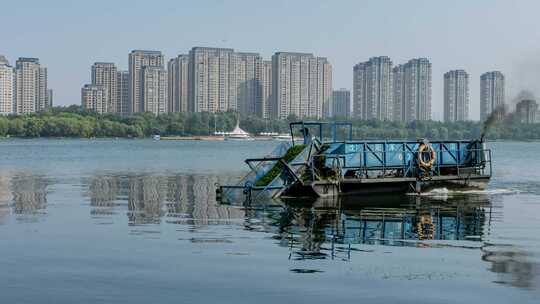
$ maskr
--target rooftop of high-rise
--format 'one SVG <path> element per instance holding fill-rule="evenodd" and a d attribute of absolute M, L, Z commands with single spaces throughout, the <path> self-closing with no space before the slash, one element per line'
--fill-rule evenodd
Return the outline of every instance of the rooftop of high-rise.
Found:
<path fill-rule="evenodd" d="M 458 70 L 451 70 L 445 73 L 444 75 L 445 77 L 449 77 L 453 75 L 463 75 L 468 76 L 468 74 L 465 70 L 461 69 L 456 69 Z"/>
<path fill-rule="evenodd" d="M 313 53 L 309 53 L 295 52 L 290 52 L 281 51 L 277 52 L 273 55 L 279 55 L 296 56 L 309 56 L 313 57 L 314 56 Z"/>
<path fill-rule="evenodd" d="M 0 56 L 0 64 L 5 65 L 9 65 L 9 62 L 5 56 L 1 55 Z"/>
<path fill-rule="evenodd" d="M 94 66 L 113 66 L 116 64 L 112 62 L 96 62 L 95 61 Z"/>
<path fill-rule="evenodd" d="M 497 77 L 499 76 L 504 78 L 504 74 L 500 71 L 488 71 L 490 72 L 486 72 L 480 75 L 481 79 L 491 77 Z"/>
<path fill-rule="evenodd" d="M 131 52 L 132 54 L 135 53 L 153 54 L 157 55 L 161 55 L 162 53 L 161 51 L 151 50 L 132 50 Z"/>
<path fill-rule="evenodd" d="M 234 49 L 230 48 L 224 48 L 212 47 L 208 47 L 194 46 L 196 47 L 192 47 L 192 51 L 198 50 L 215 51 L 221 51 L 234 52 Z"/>
<path fill-rule="evenodd" d="M 39 63 L 39 58 L 25 57 L 19 57 L 17 60 L 17 62 L 28 62 Z"/>

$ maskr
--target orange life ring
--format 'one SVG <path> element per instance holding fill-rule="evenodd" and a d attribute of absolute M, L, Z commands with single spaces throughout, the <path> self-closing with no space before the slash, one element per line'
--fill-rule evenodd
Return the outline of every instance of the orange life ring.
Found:
<path fill-rule="evenodd" d="M 424 168 L 429 169 L 433 166 L 436 160 L 436 152 L 432 146 L 428 144 L 421 144 L 418 149 L 418 162 L 420 166 Z M 423 156 L 424 152 L 429 152 L 430 154 L 430 159 L 426 161 Z"/>

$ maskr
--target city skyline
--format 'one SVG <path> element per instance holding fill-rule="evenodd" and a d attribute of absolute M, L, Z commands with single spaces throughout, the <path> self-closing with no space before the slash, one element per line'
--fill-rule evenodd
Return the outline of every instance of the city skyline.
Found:
<path fill-rule="evenodd" d="M 123 115 L 140 112 L 150 112 L 157 114 L 173 112 L 215 112 L 233 110 L 246 115 L 281 118 L 294 114 L 300 117 L 332 117 L 332 67 L 325 57 L 314 57 L 312 53 L 276 52 L 269 61 L 252 52 L 236 52 L 233 48 L 191 47 L 189 54 L 180 54 L 168 60 L 159 50 L 132 50 L 128 55 L 129 71 L 118 70 L 115 62 L 95 62 L 90 66 L 91 84 L 82 84 L 80 104 L 100 113 L 113 113 Z M 358 72 L 362 69 L 364 86 L 386 88 L 376 94 L 360 102 L 355 94 L 351 103 L 352 115 L 367 119 L 374 119 L 409 122 L 415 120 L 442 120 L 432 117 L 431 105 L 432 65 L 428 58 L 414 58 L 396 66 L 388 56 L 377 56 L 353 66 L 353 93 L 358 91 Z M 290 84 L 298 89 L 298 97 L 305 91 L 308 96 L 323 96 L 320 100 L 314 100 L 310 97 L 299 97 L 297 108 L 280 114 L 276 112 L 280 100 L 273 99 L 278 88 L 273 86 L 272 62 L 273 58 L 282 54 L 305 59 L 297 59 L 296 67 L 288 66 L 288 73 L 298 73 L 298 84 Z M 20 57 L 16 62 L 37 64 L 39 92 L 35 105 L 35 112 L 52 105 L 52 90 L 47 88 L 47 68 L 39 66 L 39 58 Z M 205 87 L 204 92 L 227 92 L 227 96 L 215 96 L 206 101 L 206 110 L 196 103 L 196 94 L 190 94 L 197 91 L 194 85 L 201 81 L 190 81 L 191 73 L 195 74 L 201 65 L 205 66 L 203 73 L 207 79 L 217 79 L 215 88 Z M 483 72 L 480 77 L 480 121 L 490 110 L 486 110 L 486 76 L 502 77 L 502 82 L 497 83 L 497 94 L 505 101 L 505 86 L 504 75 L 499 71 Z M 467 95 L 460 120 L 475 120 L 470 117 L 469 75 L 465 74 Z M 87 99 L 94 98 L 98 87 L 106 90 L 106 94 L 100 93 L 106 100 L 96 108 L 96 103 Z M 447 113 L 447 71 L 444 75 L 445 92 L 443 98 L 443 121 L 448 121 Z M 13 70 L 13 97 L 16 101 L 17 65 Z M 149 86 L 144 80 L 152 70 L 159 70 L 159 74 L 149 78 L 155 84 Z M 203 51 L 206 59 L 196 64 L 189 64 L 198 60 L 194 54 Z M 302 88 L 302 80 L 310 86 L 322 85 L 312 93 L 308 87 Z M 12 68 L 6 57 L 2 55 L 3 69 Z M 378 111 L 366 116 L 365 111 L 368 104 Z M 21 104 L 14 104 L 13 112 L 24 113 Z M 309 78 L 312 73 L 319 74 L 320 79 L 312 83 Z M 302 76 L 301 71 L 307 68 L 309 72 Z M 313 68 L 309 65 L 311 61 L 318 65 Z M 227 79 L 221 79 L 223 73 L 227 75 Z M 143 95 L 137 99 L 136 92 Z M 220 70 L 227 66 L 226 72 Z M 156 90 L 154 94 L 145 93 Z M 241 91 L 250 93 L 241 95 Z"/>
<path fill-rule="evenodd" d="M 158 50 L 133 50 L 127 55 L 131 66 L 130 71 L 118 70 L 114 62 L 96 62 L 90 66 L 91 83 L 82 85 L 80 104 L 99 113 L 112 113 L 124 116 L 132 113 L 147 112 L 158 114 L 177 112 L 222 112 L 232 110 L 245 115 L 254 115 L 265 118 L 284 118 L 291 114 L 301 117 L 332 117 L 332 66 L 325 57 L 316 57 L 310 53 L 276 52 L 268 62 L 257 53 L 236 52 L 232 49 L 207 47 L 193 47 L 188 54 L 180 54 L 168 60 Z M 436 120 L 431 118 L 431 87 L 432 83 L 431 62 L 426 58 L 413 58 L 405 63 L 394 66 L 392 60 L 386 56 L 378 56 L 353 66 L 353 101 L 351 105 L 352 117 L 393 121 Z M 39 58 L 19 57 L 14 69 L 4 55 L 0 55 L 2 70 L 2 114 L 10 114 L 8 102 L 10 94 L 13 101 L 11 113 L 20 114 L 37 112 L 52 106 L 53 91 L 47 88 L 47 68 L 40 65 Z M 444 121 L 471 120 L 469 76 L 464 70 L 452 70 L 444 74 Z M 505 103 L 505 79 L 501 71 L 491 71 L 480 74 L 480 121 L 498 106 L 504 103 L 510 111 L 520 99 L 516 99 L 510 104 Z M 30 103 L 31 109 L 24 109 L 24 102 L 17 102 L 17 83 L 28 84 L 23 78 L 23 68 L 27 68 L 34 66 L 34 87 L 23 91 L 36 91 Z M 447 86 L 454 86 L 457 94 L 459 88 L 449 80 L 450 73 L 465 74 L 463 98 L 449 97 Z M 272 84 L 278 75 L 285 75 L 278 67 L 283 64 L 286 70 L 288 90 Z M 204 109 L 193 92 L 202 90 L 195 87 L 196 83 L 205 86 L 201 92 L 208 94 L 215 92 L 215 96 L 207 95 Z M 104 104 L 88 101 L 90 97 L 94 98 L 97 88 L 106 89 Z M 275 92 L 288 92 L 286 111 L 277 112 L 280 107 L 279 95 Z M 358 75 L 361 75 L 363 98 L 360 103 L 358 95 L 359 87 Z M 141 96 L 135 108 L 134 92 L 138 92 Z M 366 107 L 376 112 L 366 115 Z M 203 52 L 204 57 L 198 58 L 196 52 Z M 207 81 L 196 80 L 192 74 Z M 204 66 L 200 73 L 195 69 Z"/>
<path fill-rule="evenodd" d="M 469 120 L 481 120 L 483 116 L 483 107 L 485 106 L 483 102 L 482 87 L 484 84 L 481 79 L 488 74 L 497 73 L 501 73 L 501 71 L 487 71 L 480 74 L 479 88 L 480 98 L 468 97 L 473 100 L 472 103 L 470 100 L 469 113 Z M 177 69 L 176 65 L 178 60 L 182 58 L 188 58 L 189 60 L 189 55 L 185 54 L 179 54 L 170 58 L 164 56 L 161 51 L 149 50 L 133 50 L 130 54 L 134 52 L 154 52 L 159 55 L 159 62 L 158 66 L 162 68 L 166 73 L 171 73 L 170 69 Z M 83 87 L 87 84 L 96 84 L 96 78 L 95 74 L 96 66 L 98 67 L 104 65 L 112 65 L 117 73 L 126 73 L 129 71 L 124 71 L 120 69 L 116 62 L 101 62 L 95 61 L 91 66 L 90 82 L 85 84 L 84 82 L 80 87 Z M 187 110 L 189 111 L 194 109 L 188 109 L 186 105 L 181 106 L 176 104 L 172 101 L 166 101 L 166 105 L 167 109 L 173 109 L 177 107 L 180 111 Z M 431 112 L 436 117 L 432 117 L 432 120 L 437 120 L 444 121 L 444 94 L 442 94 L 441 103 L 439 106 L 443 108 L 443 112 L 439 114 Z M 405 64 L 401 64 L 393 66 L 394 72 L 398 68 L 405 67 L 413 61 L 418 60 L 427 60 L 431 70 L 431 63 L 428 58 L 409 59 Z M 112 106 L 118 109 L 114 113 L 129 113 L 123 108 L 125 105 L 118 104 L 115 102 L 108 101 L 109 104 L 108 107 Z M 252 53 L 240 52 L 237 54 L 253 54 L 257 56 L 261 62 L 261 66 L 265 64 L 271 64 L 271 60 L 267 60 L 263 58 L 257 53 Z M 503 90 L 503 100 L 513 99 L 504 93 L 506 87 L 504 73 L 503 76 Z M 116 97 L 118 93 L 118 89 L 114 90 L 109 88 L 110 93 L 108 98 L 113 98 L 110 96 L 115 96 L 114 100 L 121 97 Z M 15 62 L 22 59 L 30 59 L 39 61 L 40 59 L 37 57 L 16 57 L 18 58 Z M 390 111 L 394 112 L 394 116 L 396 111 L 393 107 L 395 107 L 395 93 L 391 101 L 392 105 Z M 45 66 L 42 70 L 45 76 L 41 77 L 47 82 L 48 78 L 47 73 L 48 70 Z M 201 48 L 214 49 L 222 49 L 226 50 L 230 48 L 204 47 L 199 47 L 196 46 L 191 49 Z M 75 103 L 57 103 L 54 105 L 62 105 L 66 106 L 75 104 L 76 105 L 81 103 L 73 102 Z M 8 58 L 4 54 L 0 54 L 2 56 L 2 60 L 6 62 L 10 67 Z M 369 58 L 368 62 L 374 58 L 388 58 L 388 56 L 376 56 Z M 470 115 L 471 114 L 477 112 L 479 117 L 475 118 Z M 353 80 L 353 84 L 350 90 L 354 92 L 354 74 L 352 78 Z M 518 100 L 515 100 L 512 104 L 508 104 L 512 107 L 516 105 Z M 36 106 L 42 107 L 44 106 L 43 102 L 42 102 Z M 295 52 L 275 52 L 278 53 L 297 53 Z M 396 80 L 393 80 L 391 90 L 394 90 L 394 86 L 393 82 Z M 392 59 L 389 58 L 391 66 L 393 64 Z M 172 75 L 167 75 L 167 79 L 168 81 Z M 46 94 L 50 91 L 52 94 L 52 90 L 48 90 L 46 88 Z M 479 104 L 473 104 L 476 99 Z M 440 82 L 444 84 L 444 73 L 443 76 L 443 81 Z M 353 68 L 358 65 L 359 64 L 354 64 Z M 469 78 L 469 89 L 471 87 Z M 532 90 L 526 90 L 524 91 L 532 92 Z M 136 107 L 133 105 L 128 105 L 131 107 Z M 170 97 L 171 92 L 167 93 Z M 268 112 L 268 108 L 264 111 Z M 252 114 L 260 114 L 255 112 Z M 332 84 L 333 88 L 336 86 Z M 351 100 L 351 107 L 353 103 Z M 229 49 L 233 51 L 235 49 Z M 270 59 L 273 57 L 270 55 Z M 127 62 L 129 63 L 129 57 Z M 100 85 L 98 80 L 98 84 L 96 85 Z M 15 90 L 13 93 L 16 94 Z M 392 71 L 389 73 L 392 74 Z M 186 52 L 188 53 L 192 51 Z M 109 103 L 113 103 L 112 105 Z M 354 107 L 352 110 L 354 111 Z M 79 99 L 80 101 L 80 94 Z"/>
<path fill-rule="evenodd" d="M 95 62 L 115 62 L 119 70 L 127 70 L 126 52 L 132 49 L 160 49 L 167 59 L 187 52 L 191 46 L 199 45 L 231 48 L 258 53 L 265 59 L 277 51 L 309 52 L 327 57 L 333 64 L 333 87 L 352 89 L 351 66 L 376 55 L 386 55 L 398 64 L 412 58 L 427 57 L 433 65 L 433 119 L 442 120 L 443 72 L 454 69 L 466 69 L 471 76 L 471 119 L 479 119 L 479 76 L 486 71 L 500 70 L 506 75 L 508 102 L 522 89 L 527 89 L 540 96 L 540 82 L 535 80 L 540 77 L 538 54 L 540 42 L 535 12 L 540 11 L 540 3 L 533 1 L 510 3 L 506 1 L 455 1 L 441 9 L 441 3 L 421 1 L 376 1 L 371 2 L 343 1 L 338 5 L 314 1 L 296 1 L 292 3 L 284 1 L 259 2 L 255 11 L 247 0 L 231 3 L 203 1 L 182 4 L 175 1 L 155 1 L 161 14 L 149 16 L 145 2 L 133 1 L 130 6 L 98 0 L 83 10 L 77 10 L 71 2 L 57 1 L 49 5 L 30 0 L 24 3 L 9 2 L 4 5 L 0 25 L 3 41 L 0 51 L 12 65 L 19 56 L 37 57 L 49 67 L 49 86 L 55 88 L 55 105 L 78 104 L 81 84 L 89 83 L 88 67 Z M 382 17 L 393 19 L 392 23 L 378 23 Z M 266 22 L 260 26 L 246 26 L 246 24 L 259 24 L 263 18 Z M 24 16 L 29 22 L 16 27 Z M 196 16 L 205 16 L 207 22 L 201 23 Z M 485 22 L 479 23 L 474 20 L 480 15 Z M 189 31 L 195 23 L 198 30 Z M 126 32 L 126 27 L 139 30 Z M 300 28 L 291 24 L 306 24 Z M 98 23 L 92 16 L 100 16 Z M 105 15 L 101 8 L 108 7 Z M 309 13 L 297 14 L 307 9 Z M 461 21 L 455 25 L 456 17 Z"/>

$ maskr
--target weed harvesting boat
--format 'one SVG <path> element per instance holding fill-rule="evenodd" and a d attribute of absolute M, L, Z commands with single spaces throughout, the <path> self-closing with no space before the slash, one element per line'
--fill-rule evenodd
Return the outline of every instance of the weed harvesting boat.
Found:
<path fill-rule="evenodd" d="M 476 189 L 484 189 L 492 176 L 491 153 L 483 139 L 442 141 L 429 141 L 425 139 L 413 141 L 377 141 L 352 139 L 352 124 L 348 122 L 319 122 L 302 121 L 290 123 L 291 142 L 280 145 L 266 157 L 245 159 L 251 171 L 235 185 L 217 185 L 216 194 L 219 200 L 226 202 L 241 199 L 291 197 L 325 197 L 372 194 L 377 193 L 419 193 L 437 188 L 459 189 L 463 190 Z M 299 142 L 294 139 L 297 133 L 303 134 L 303 141 Z"/>

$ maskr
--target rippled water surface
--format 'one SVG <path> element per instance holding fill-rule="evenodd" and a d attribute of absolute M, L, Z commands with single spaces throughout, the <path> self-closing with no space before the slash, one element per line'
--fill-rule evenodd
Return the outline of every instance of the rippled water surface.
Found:
<path fill-rule="evenodd" d="M 421 196 L 397 196 L 344 199 L 268 201 L 222 205 L 215 202 L 215 185 L 233 182 L 245 173 L 244 158 L 265 155 L 280 143 L 272 142 L 174 142 L 143 140 L 0 140 L 0 303 L 275 303 L 332 303 L 336 302 L 403 303 L 539 303 L 540 294 L 540 143 L 493 143 L 494 177 L 487 192 L 448 192 L 443 189 Z"/>

